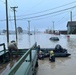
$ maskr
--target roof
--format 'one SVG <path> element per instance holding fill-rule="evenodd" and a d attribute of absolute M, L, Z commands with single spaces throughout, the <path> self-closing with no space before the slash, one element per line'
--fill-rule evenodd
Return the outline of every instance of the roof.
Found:
<path fill-rule="evenodd" d="M 67 26 L 68 28 L 68 24 L 70 26 L 76 26 L 76 21 L 68 21 Z"/>

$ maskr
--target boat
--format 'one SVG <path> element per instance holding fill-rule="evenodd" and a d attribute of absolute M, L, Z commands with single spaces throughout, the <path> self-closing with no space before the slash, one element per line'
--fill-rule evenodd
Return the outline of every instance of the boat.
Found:
<path fill-rule="evenodd" d="M 59 41 L 59 38 L 57 37 L 52 37 L 48 39 L 54 41 Z"/>
<path fill-rule="evenodd" d="M 68 50 L 64 48 L 63 48 L 59 45 L 57 44 L 55 48 L 40 48 L 40 50 L 44 53 L 43 57 L 46 58 L 44 57 L 49 57 L 50 55 L 49 51 L 50 53 L 50 51 L 54 51 L 55 58 L 56 57 L 67 57 L 71 55 L 72 54 L 68 53 Z M 58 50 L 57 47 L 59 46 L 60 46 Z M 40 58 L 39 55 L 38 57 Z"/>
<path fill-rule="evenodd" d="M 41 49 L 44 54 L 43 56 L 45 57 L 49 57 L 51 55 L 49 53 L 52 49 L 54 52 L 55 57 L 67 57 L 71 55 L 72 54 L 68 53 L 66 49 L 62 49 L 65 51 L 63 52 L 58 52 L 54 50 L 56 49 L 52 48 L 41 48 Z M 39 58 L 40 58 L 40 57 L 39 56 Z"/>

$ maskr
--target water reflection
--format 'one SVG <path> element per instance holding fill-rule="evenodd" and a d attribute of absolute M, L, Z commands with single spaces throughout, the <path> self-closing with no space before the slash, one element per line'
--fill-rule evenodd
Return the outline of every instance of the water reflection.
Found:
<path fill-rule="evenodd" d="M 54 69 L 60 66 L 60 65 L 63 66 L 65 65 L 62 63 L 65 63 L 71 59 L 71 57 L 62 58 L 60 57 L 57 58 L 56 56 L 55 61 L 56 62 L 50 62 L 51 68 L 52 69 Z"/>
<path fill-rule="evenodd" d="M 55 62 L 51 62 L 51 69 L 54 69 L 56 66 Z"/>
<path fill-rule="evenodd" d="M 70 38 L 67 38 L 67 42 L 70 42 Z"/>
<path fill-rule="evenodd" d="M 0 75 L 7 75 L 7 74 L 12 67 L 20 58 L 20 57 L 12 59 L 10 62 L 0 64 Z"/>
<path fill-rule="evenodd" d="M 19 43 L 23 38 L 23 34 L 19 34 L 18 37 Z"/>
<path fill-rule="evenodd" d="M 28 39 L 29 47 L 30 48 L 31 43 L 30 39 L 30 35 L 28 35 Z"/>

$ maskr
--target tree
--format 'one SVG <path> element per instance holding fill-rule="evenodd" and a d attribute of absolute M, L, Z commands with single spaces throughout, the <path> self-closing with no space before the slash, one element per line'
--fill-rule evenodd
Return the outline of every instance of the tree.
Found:
<path fill-rule="evenodd" d="M 20 27 L 17 28 L 19 34 L 23 32 L 22 28 Z"/>

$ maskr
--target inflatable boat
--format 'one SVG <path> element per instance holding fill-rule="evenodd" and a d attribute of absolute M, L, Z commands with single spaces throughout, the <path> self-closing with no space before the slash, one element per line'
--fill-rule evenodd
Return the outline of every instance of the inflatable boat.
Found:
<path fill-rule="evenodd" d="M 49 57 L 50 55 L 50 51 L 54 51 L 55 58 L 56 57 L 67 57 L 71 55 L 72 54 L 68 53 L 68 50 L 64 48 L 63 49 L 60 45 L 56 45 L 56 47 L 54 48 L 40 48 L 40 49 L 43 53 L 42 57 L 43 55 L 44 59 L 45 57 Z M 38 55 L 39 59 L 40 57 L 39 56 L 39 52 Z"/>

